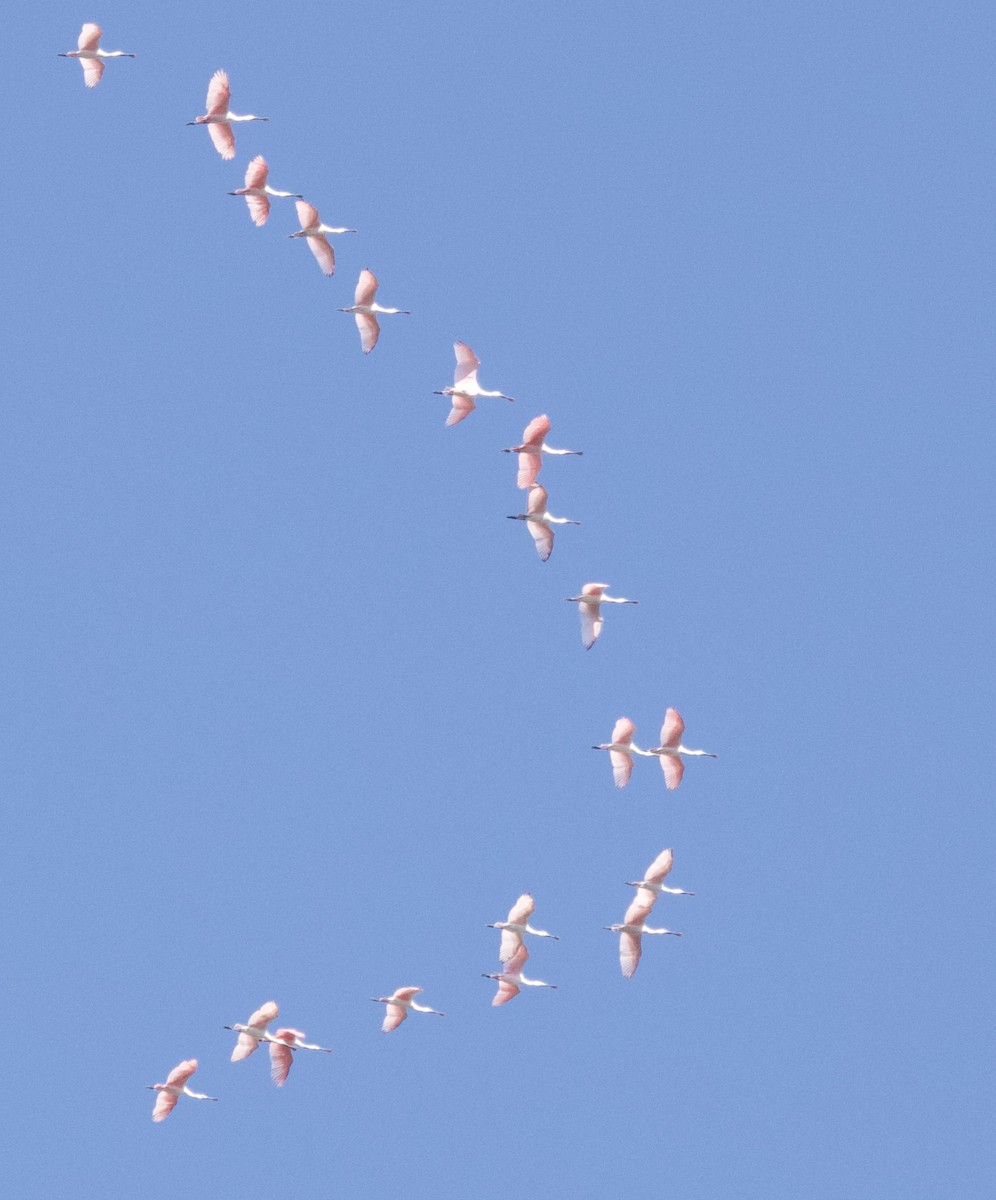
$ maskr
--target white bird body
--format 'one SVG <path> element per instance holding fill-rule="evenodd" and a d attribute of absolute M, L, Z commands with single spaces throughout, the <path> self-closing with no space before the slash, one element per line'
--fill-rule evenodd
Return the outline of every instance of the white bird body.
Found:
<path fill-rule="evenodd" d="M 465 343 L 458 341 L 453 344 L 456 361 L 453 386 L 440 390 L 435 390 L 433 394 L 442 395 L 450 397 L 452 406 L 445 423 L 448 428 L 460 422 L 475 409 L 475 399 L 479 397 L 503 398 L 511 402 L 515 399 L 498 391 L 484 390 L 477 382 L 477 372 L 481 363 L 472 349 Z"/>
<path fill-rule="evenodd" d="M 356 233 L 358 231 L 342 227 L 331 227 L 321 222 L 317 209 L 302 198 L 297 200 L 296 208 L 301 229 L 287 236 L 294 238 L 306 238 L 310 247 L 324 274 L 329 277 L 333 274 L 335 264 L 334 251 L 326 235 L 331 234 Z"/>
<path fill-rule="evenodd" d="M 535 903 L 531 894 L 522 894 L 509 911 L 507 920 L 495 922 L 486 927 L 502 930 L 502 936 L 499 956 L 501 963 L 508 963 L 523 943 L 523 937 L 526 933 L 536 936 L 559 940 L 558 936 L 542 930 L 534 928 L 528 924 L 528 917 L 532 915 L 535 908 Z"/>
<path fill-rule="evenodd" d="M 237 1032 L 239 1037 L 231 1056 L 231 1062 L 240 1061 L 250 1055 L 257 1049 L 260 1042 L 273 1040 L 267 1029 L 270 1022 L 276 1019 L 279 1014 L 279 1009 L 276 1001 L 269 1001 L 253 1012 L 246 1024 L 235 1023 L 224 1028 Z"/>
<path fill-rule="evenodd" d="M 369 269 L 363 269 L 360 274 L 355 291 L 353 306 L 339 309 L 340 312 L 353 313 L 361 341 L 361 347 L 364 353 L 369 354 L 378 342 L 380 330 L 377 314 L 394 314 L 411 315 L 411 311 L 381 306 L 374 300 L 379 285 L 377 279 Z"/>
<path fill-rule="evenodd" d="M 620 934 L 620 965 L 623 976 L 628 979 L 632 977 L 636 970 L 642 953 L 642 938 L 643 934 L 682 936 L 681 933 L 664 928 L 652 928 L 644 924 L 652 908 L 653 900 L 649 904 L 640 898 L 642 894 L 638 893 L 627 910 L 622 923 L 612 925 L 604 928 Z"/>
<path fill-rule="evenodd" d="M 268 121 L 269 118 L 248 114 L 241 115 L 231 112 L 228 107 L 230 96 L 230 83 L 226 72 L 218 69 L 212 77 L 207 94 L 206 113 L 187 123 L 189 125 L 207 125 L 213 144 L 222 158 L 229 161 L 235 156 L 235 139 L 231 126 L 231 122 Z"/>
<path fill-rule="evenodd" d="M 492 1006 L 498 1006 L 506 1003 L 519 993 L 522 987 L 545 987 L 556 990 L 557 986 L 544 981 L 530 979 L 524 976 L 522 969 L 529 956 L 526 946 L 522 942 L 502 972 L 494 973 L 482 973 L 483 977 L 497 981 L 499 985 L 498 991 L 492 1001 Z"/>
<path fill-rule="evenodd" d="M 675 708 L 668 707 L 661 730 L 661 743 L 660 747 L 635 752 L 648 757 L 658 757 L 664 774 L 667 790 L 674 790 L 679 786 L 684 772 L 683 757 L 698 757 L 703 756 L 717 758 L 716 754 L 699 749 L 685 747 L 680 741 L 685 728 L 683 720 Z"/>
<path fill-rule="evenodd" d="M 580 596 L 566 598 L 569 602 L 578 603 L 581 623 L 582 641 L 585 649 L 590 649 L 599 637 L 603 624 L 600 605 L 604 603 L 627 604 L 638 604 L 639 601 L 609 596 L 605 593 L 610 584 L 593 582 L 584 584 Z"/>
<path fill-rule="evenodd" d="M 78 38 L 78 48 L 74 51 L 61 53 L 57 56 L 75 58 L 80 60 L 86 87 L 93 88 L 100 82 L 104 69 L 103 60 L 120 57 L 137 57 L 134 53 L 119 51 L 105 51 L 98 46 L 103 31 L 95 23 L 84 23 Z"/>
<path fill-rule="evenodd" d="M 398 1027 L 406 1018 L 410 1009 L 419 1012 L 445 1016 L 445 1014 L 417 1002 L 413 999 L 414 995 L 422 993 L 424 989 L 413 986 L 407 986 L 397 989 L 390 997 L 370 998 L 375 1002 L 387 1004 L 387 1008 L 382 1026 L 382 1032 L 389 1033 Z"/>
<path fill-rule="evenodd" d="M 198 1064 L 196 1058 L 183 1061 L 170 1072 L 165 1083 L 148 1086 L 148 1090 L 155 1090 L 158 1094 L 151 1118 L 156 1123 L 163 1121 L 172 1111 L 182 1094 L 195 1099 L 217 1101 L 218 1098 L 194 1091 L 187 1086 L 187 1080 L 196 1072 Z"/>
<path fill-rule="evenodd" d="M 544 439 L 551 429 L 550 417 L 544 414 L 533 419 L 525 429 L 522 444 L 502 450 L 507 453 L 515 453 L 519 454 L 517 486 L 523 490 L 535 483 L 541 468 L 543 454 L 562 456 L 568 455 L 581 456 L 584 452 L 553 448 L 547 445 Z"/>
<path fill-rule="evenodd" d="M 567 524 L 579 526 L 580 522 L 551 515 L 547 509 L 548 493 L 542 485 L 537 483 L 530 486 L 527 499 L 527 512 L 522 514 L 510 515 L 509 519 L 521 520 L 525 521 L 541 561 L 546 562 L 552 553 L 554 536 L 551 526 L 555 524 L 563 525 Z"/>

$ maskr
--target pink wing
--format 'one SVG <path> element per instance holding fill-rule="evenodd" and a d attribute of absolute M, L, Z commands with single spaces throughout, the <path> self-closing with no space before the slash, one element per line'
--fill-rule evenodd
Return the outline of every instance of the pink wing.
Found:
<path fill-rule="evenodd" d="M 454 343 L 454 350 L 456 358 L 456 365 L 454 373 L 454 387 L 459 388 L 469 384 L 472 391 L 476 388 L 476 373 L 480 364 L 472 349 L 464 343 L 459 341 Z"/>
<path fill-rule="evenodd" d="M 248 1025 L 265 1030 L 266 1026 L 279 1015 L 279 1008 L 277 1002 L 271 1001 L 265 1003 L 257 1010 L 252 1013 L 247 1023 Z"/>
<path fill-rule="evenodd" d="M 535 910 L 535 902 L 531 894 L 526 893 L 520 896 L 509 911 L 507 919 L 508 923 L 520 924 L 525 923 Z"/>
<path fill-rule="evenodd" d="M 268 166 L 264 157 L 260 155 L 251 160 L 247 168 L 245 176 L 245 187 L 254 189 L 263 188 L 266 184 L 268 176 Z"/>
<path fill-rule="evenodd" d="M 500 948 L 499 957 L 502 964 L 507 964 L 514 956 L 518 948 L 522 943 L 522 936 L 518 932 L 510 930 L 502 930 L 501 944 Z"/>
<path fill-rule="evenodd" d="M 520 993 L 520 988 L 516 985 L 502 978 L 498 983 L 498 990 L 492 1001 L 492 1006 L 499 1006 L 506 1003 Z"/>
<path fill-rule="evenodd" d="M 152 1115 L 152 1120 L 157 1123 L 163 1121 L 172 1111 L 176 1105 L 179 1097 L 164 1091 L 159 1091 Z"/>
<path fill-rule="evenodd" d="M 527 528 L 534 541 L 536 549 L 541 561 L 545 562 L 551 557 L 554 541 L 554 535 L 552 529 L 543 522 L 532 520 L 526 520 Z"/>
<path fill-rule="evenodd" d="M 635 732 L 635 724 L 629 717 L 620 717 L 614 725 L 612 733 L 612 742 L 619 744 L 629 744 Z"/>
<path fill-rule="evenodd" d="M 235 139 L 230 123 L 225 122 L 221 123 L 209 123 L 208 128 L 211 139 L 217 151 L 224 160 L 232 160 L 235 155 Z"/>
<path fill-rule="evenodd" d="M 666 711 L 660 735 L 660 747 L 677 747 L 680 743 L 685 727 L 684 723 L 680 715 L 673 707 L 669 707 Z"/>
<path fill-rule="evenodd" d="M 533 419 L 526 428 L 523 435 L 523 444 L 529 444 L 539 448 L 542 444 L 551 427 L 551 423 L 548 417 L 544 414 Z"/>
<path fill-rule="evenodd" d="M 535 484 L 542 465 L 542 455 L 528 452 L 519 452 L 518 457 L 518 466 L 517 485 L 519 489 L 526 489 Z"/>
<path fill-rule="evenodd" d="M 226 71 L 219 70 L 214 73 L 209 84 L 206 103 L 206 115 L 226 115 L 229 109 L 230 93 L 230 86 Z"/>
<path fill-rule="evenodd" d="M 185 1085 L 190 1077 L 196 1072 L 198 1063 L 196 1059 L 190 1059 L 182 1062 L 170 1072 L 166 1082 L 171 1086 L 181 1087 Z"/>
<path fill-rule="evenodd" d="M 84 76 L 84 80 L 86 88 L 93 88 L 98 84 L 104 72 L 105 65 L 101 59 L 79 59 L 81 64 Z"/>
<path fill-rule="evenodd" d="M 388 1003 L 386 1007 L 386 1012 L 382 1026 L 382 1032 L 389 1033 L 398 1027 L 407 1018 L 407 1010 L 404 1006 Z"/>
<path fill-rule="evenodd" d="M 642 950 L 640 937 L 628 932 L 622 932 L 620 936 L 620 946 L 619 953 L 621 970 L 624 978 L 629 979 L 634 975 L 640 960 Z"/>
<path fill-rule="evenodd" d="M 271 205 L 268 197 L 264 196 L 247 195 L 246 198 L 250 216 L 256 226 L 261 227 L 266 223 L 270 212 Z"/>
<path fill-rule="evenodd" d="M 511 974 L 519 974 L 524 968 L 529 956 L 528 949 L 523 942 L 520 944 L 505 968 L 506 973 Z"/>
<path fill-rule="evenodd" d="M 359 276 L 354 296 L 354 306 L 367 306 L 374 300 L 378 286 L 378 281 L 372 272 L 368 269 L 363 269 Z"/>
<path fill-rule="evenodd" d="M 627 925 L 642 925 L 649 916 L 656 900 L 656 893 L 645 892 L 641 888 L 627 908 L 622 924 Z"/>
<path fill-rule="evenodd" d="M 271 1079 L 275 1086 L 282 1087 L 285 1083 L 293 1061 L 293 1050 L 287 1046 L 271 1042 L 269 1046 Z"/>
<path fill-rule="evenodd" d="M 609 754 L 612 765 L 615 785 L 618 789 L 624 788 L 629 782 L 633 768 L 633 761 L 630 754 L 616 750 L 611 750 Z"/>
<path fill-rule="evenodd" d="M 329 278 L 334 274 L 335 262 L 334 250 L 325 235 L 311 236 L 306 239 L 324 275 Z"/>
<path fill-rule="evenodd" d="M 583 603 L 579 605 L 582 630 L 582 640 L 585 648 L 590 650 L 600 634 L 603 624 L 600 606 Z"/>
<path fill-rule="evenodd" d="M 94 50 L 98 48 L 99 42 L 103 32 L 100 27 L 93 23 L 85 23 L 82 28 L 78 38 L 78 50 Z"/>
<path fill-rule="evenodd" d="M 674 790 L 680 785 L 684 771 L 684 761 L 679 757 L 667 754 L 659 756 L 664 775 L 667 790 Z"/>
<path fill-rule="evenodd" d="M 673 850 L 669 848 L 662 851 L 646 870 L 644 878 L 647 882 L 660 883 L 670 872 L 673 866 Z"/>
<path fill-rule="evenodd" d="M 458 394 L 450 396 L 452 407 L 445 423 L 447 427 L 452 426 L 462 421 L 475 409 L 476 405 L 471 397 L 463 394 Z"/>
<path fill-rule="evenodd" d="M 542 485 L 535 484 L 531 486 L 527 500 L 527 512 L 531 515 L 542 516 L 546 514 L 548 499 L 548 493 Z"/>
<path fill-rule="evenodd" d="M 305 200 L 297 200 L 295 206 L 300 226 L 302 230 L 316 226 L 320 224 L 319 214 L 316 208 Z"/>
<path fill-rule="evenodd" d="M 355 313 L 355 321 L 360 336 L 362 352 L 366 354 L 371 353 L 378 341 L 380 330 L 379 324 L 375 316 L 369 314 Z"/>
<path fill-rule="evenodd" d="M 255 1037 L 240 1031 L 236 1046 L 233 1050 L 231 1056 L 231 1062 L 241 1061 L 251 1055 L 258 1047 L 260 1043 Z"/>

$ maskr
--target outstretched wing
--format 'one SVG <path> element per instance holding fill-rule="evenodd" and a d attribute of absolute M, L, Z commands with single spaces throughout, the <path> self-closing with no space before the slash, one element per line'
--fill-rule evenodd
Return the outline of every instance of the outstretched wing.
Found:
<path fill-rule="evenodd" d="M 641 937 L 627 931 L 620 934 L 620 946 L 619 951 L 621 972 L 626 979 L 631 979 L 637 968 L 642 953 Z"/>
<path fill-rule="evenodd" d="M 376 317 L 371 314 L 355 313 L 355 321 L 359 333 L 363 354 L 370 354 L 378 342 L 380 327 Z"/>
<path fill-rule="evenodd" d="M 152 1120 L 157 1123 L 163 1121 L 172 1111 L 176 1105 L 179 1097 L 166 1091 L 159 1091 L 152 1115 Z"/>
<path fill-rule="evenodd" d="M 579 605 L 582 633 L 582 641 L 585 649 L 590 649 L 600 634 L 603 623 L 600 606 L 582 603 Z"/>
<path fill-rule="evenodd" d="M 659 756 L 664 776 L 667 790 L 674 790 L 679 786 L 684 772 L 684 761 L 676 755 L 664 754 Z"/>
<path fill-rule="evenodd" d="M 472 391 L 477 391 L 476 373 L 480 364 L 473 350 L 466 344 L 458 341 L 454 343 L 454 350 L 456 358 L 456 364 L 454 374 L 454 387 L 458 389 L 465 387 Z"/>
<path fill-rule="evenodd" d="M 85 86 L 88 88 L 94 88 L 100 81 L 104 72 L 105 66 L 104 62 L 100 59 L 87 59 L 79 59 L 83 71 Z"/>
<path fill-rule="evenodd" d="M 475 409 L 476 405 L 471 397 L 458 392 L 450 397 L 452 406 L 445 423 L 447 427 L 455 425 L 463 420 Z"/>
<path fill-rule="evenodd" d="M 103 32 L 99 26 L 94 23 L 84 23 L 78 38 L 78 50 L 96 50 Z"/>
<path fill-rule="evenodd" d="M 291 1047 L 272 1041 L 269 1045 L 271 1079 L 275 1086 L 282 1087 L 285 1083 L 293 1061 L 293 1052 Z"/>
<path fill-rule="evenodd" d="M 329 278 L 334 274 L 335 264 L 334 250 L 324 234 L 316 236 L 310 236 L 306 239 L 324 275 Z"/>
<path fill-rule="evenodd" d="M 660 747 L 676 748 L 680 743 L 685 727 L 683 720 L 675 708 L 669 707 L 666 711 L 664 721 L 661 728 L 660 741 Z"/>
<path fill-rule="evenodd" d="M 227 73 L 223 70 L 219 70 L 214 73 L 209 84 L 206 102 L 206 114 L 218 116 L 228 114 L 230 98 L 230 87 Z"/>
<path fill-rule="evenodd" d="M 208 128 L 211 139 L 217 151 L 224 160 L 232 160 L 235 155 L 235 138 L 230 123 L 226 122 L 219 123 L 208 123 Z"/>
<path fill-rule="evenodd" d="M 407 1018 L 407 1010 L 406 1006 L 394 1004 L 389 1002 L 386 1006 L 386 1011 L 382 1027 L 382 1032 L 389 1033 L 398 1027 Z"/>

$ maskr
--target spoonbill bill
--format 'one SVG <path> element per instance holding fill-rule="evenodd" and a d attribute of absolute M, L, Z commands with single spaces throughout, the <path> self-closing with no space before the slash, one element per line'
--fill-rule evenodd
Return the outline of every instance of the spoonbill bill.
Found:
<path fill-rule="evenodd" d="M 454 385 L 432 393 L 450 397 L 452 406 L 445 423 L 447 427 L 453 426 L 467 417 L 476 407 L 474 401 L 477 396 L 503 398 L 511 402 L 515 399 L 498 391 L 483 390 L 478 384 L 477 375 L 480 363 L 473 350 L 465 342 L 457 341 L 454 345 L 456 364 L 454 372 Z"/>
<path fill-rule="evenodd" d="M 78 38 L 78 50 L 58 54 L 58 56 L 79 59 L 83 72 L 85 86 L 92 89 L 99 83 L 105 69 L 104 60 L 109 58 L 126 57 L 136 58 L 135 54 L 122 51 L 105 51 L 98 46 L 103 32 L 96 23 L 84 23 Z"/>
<path fill-rule="evenodd" d="M 178 1064 L 169 1074 L 166 1082 L 148 1086 L 148 1090 L 155 1090 L 158 1094 L 152 1114 L 152 1120 L 157 1123 L 163 1121 L 172 1111 L 182 1094 L 194 1099 L 217 1101 L 218 1098 L 195 1092 L 187 1086 L 187 1080 L 196 1072 L 198 1064 L 197 1059 L 188 1059 Z"/>
<path fill-rule="evenodd" d="M 231 1057 L 231 1061 L 236 1062 L 246 1058 L 256 1050 L 260 1042 L 273 1040 L 267 1032 L 267 1025 L 279 1016 L 279 1009 L 276 1001 L 268 1001 L 251 1014 L 246 1024 L 235 1023 L 224 1028 L 240 1033 Z"/>
<path fill-rule="evenodd" d="M 507 920 L 494 922 L 486 927 L 501 930 L 502 934 L 499 958 L 502 963 L 508 963 L 523 943 L 523 934 L 528 933 L 534 936 L 545 937 L 559 940 L 558 936 L 542 930 L 534 928 L 528 924 L 528 918 L 534 913 L 535 901 L 529 893 L 520 896 L 509 911 Z"/>
<path fill-rule="evenodd" d="M 397 989 L 390 997 L 370 998 L 375 1002 L 387 1004 L 387 1008 L 382 1026 L 382 1032 L 389 1033 L 398 1027 L 407 1017 L 409 1009 L 425 1013 L 432 1013 L 441 1017 L 445 1014 L 415 1001 L 413 997 L 425 990 L 419 987 L 408 986 Z"/>
<path fill-rule="evenodd" d="M 661 745 L 655 748 L 637 752 L 647 756 L 658 756 L 664 774 L 667 790 L 674 790 L 680 785 L 684 771 L 682 756 L 689 757 L 703 756 L 717 758 L 718 755 L 702 750 L 688 748 L 681 744 L 681 738 L 685 728 L 683 720 L 675 708 L 669 707 L 666 712 L 660 735 Z"/>
<path fill-rule="evenodd" d="M 394 314 L 411 315 L 411 311 L 379 306 L 374 299 L 379 285 L 377 279 L 369 269 L 363 269 L 359 276 L 354 295 L 354 306 L 338 309 L 342 312 L 354 314 L 363 352 L 368 355 L 377 344 L 380 332 L 377 314 Z"/>
<path fill-rule="evenodd" d="M 497 981 L 499 985 L 491 1006 L 499 1006 L 506 1003 L 517 995 L 522 987 L 546 987 L 556 990 L 557 986 L 543 981 L 528 979 L 521 973 L 529 955 L 525 945 L 521 943 L 502 971 L 497 973 L 482 973 L 483 977 Z"/>
<path fill-rule="evenodd" d="M 254 158 L 247 167 L 244 187 L 228 193 L 234 196 L 245 196 L 251 219 L 259 228 L 267 222 L 271 207 L 269 197 L 290 198 L 302 199 L 300 195 L 273 189 L 267 184 L 268 166 L 264 157 L 260 155 Z"/>
<path fill-rule="evenodd" d="M 328 277 L 333 276 L 335 265 L 334 250 L 326 235 L 333 234 L 355 233 L 358 231 L 342 227 L 331 227 L 321 223 L 317 209 L 302 198 L 298 198 L 296 205 L 298 219 L 301 226 L 300 230 L 287 236 L 294 238 L 305 238 L 323 273 Z"/>
<path fill-rule="evenodd" d="M 603 623 L 600 607 L 602 603 L 638 604 L 639 601 L 608 596 L 604 593 L 610 584 L 593 582 L 584 584 L 580 596 L 566 598 L 567 602 L 579 603 L 582 642 L 585 649 L 590 650 L 600 635 Z"/>
<path fill-rule="evenodd" d="M 624 788 L 630 780 L 633 767 L 632 753 L 644 753 L 632 741 L 636 726 L 629 717 L 621 717 L 615 722 L 610 742 L 597 745 L 591 748 L 609 751 L 616 788 Z"/>
<path fill-rule="evenodd" d="M 643 879 L 636 881 L 627 881 L 627 886 L 640 888 L 635 899 L 651 907 L 661 893 L 678 894 L 694 896 L 695 893 L 664 885 L 663 881 L 672 870 L 674 857 L 672 848 L 663 850 L 647 868 Z"/>
<path fill-rule="evenodd" d="M 229 160 L 235 157 L 235 138 L 231 126 L 232 122 L 266 121 L 270 119 L 251 114 L 239 115 L 229 111 L 230 87 L 228 76 L 224 70 L 219 70 L 214 73 L 209 84 L 206 103 L 206 113 L 187 123 L 189 125 L 207 125 L 214 146 L 224 160 Z"/>
<path fill-rule="evenodd" d="M 645 934 L 682 936 L 681 933 L 664 928 L 651 928 L 644 924 L 651 911 L 652 905 L 645 902 L 638 892 L 625 913 L 623 923 L 609 926 L 603 928 L 620 934 L 620 965 L 623 976 L 628 979 L 633 977 L 639 963 L 642 951 L 641 937 Z"/>
<path fill-rule="evenodd" d="M 535 543 L 536 549 L 541 561 L 546 562 L 552 553 L 554 541 L 554 533 L 550 525 L 555 524 L 580 526 L 580 522 L 565 518 L 552 516 L 547 510 L 548 493 L 542 485 L 537 483 L 530 486 L 527 498 L 527 511 L 521 514 L 511 515 L 507 518 L 526 521 L 528 530 Z"/>
<path fill-rule="evenodd" d="M 544 440 L 551 427 L 550 418 L 544 414 L 533 419 L 525 429 L 521 445 L 503 449 L 503 453 L 518 453 L 518 470 L 517 485 L 519 489 L 526 489 L 535 483 L 541 468 L 543 454 L 560 455 L 583 455 L 582 451 L 558 449 L 547 446 Z"/>
<path fill-rule="evenodd" d="M 269 1040 L 270 1068 L 271 1078 L 275 1086 L 282 1087 L 286 1081 L 293 1059 L 293 1051 L 298 1050 L 308 1050 L 332 1053 L 331 1049 L 304 1042 L 305 1032 L 288 1027 L 277 1029 Z"/>

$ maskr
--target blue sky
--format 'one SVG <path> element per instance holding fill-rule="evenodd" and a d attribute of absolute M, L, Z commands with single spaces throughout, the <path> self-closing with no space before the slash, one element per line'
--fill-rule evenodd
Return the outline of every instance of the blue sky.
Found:
<path fill-rule="evenodd" d="M 992 7 L 980 3 L 382 4 L 173 4 L 169 25 L 126 3 L 91 10 L 14 2 L 5 89 L 8 136 L 2 430 L 4 892 L 11 936 L 6 955 L 8 1182 L 15 1197 L 175 1195 L 176 1186 L 207 1196 L 501 1197 L 514 1188 L 583 1199 L 664 1190 L 685 1198 L 983 1197 L 991 1163 L 991 849 L 993 297 Z M 577 519 L 542 565 L 521 525 L 513 462 L 501 453 L 541 411 L 553 418 L 552 443 L 586 451 L 543 467 L 552 511 Z M 655 764 L 641 761 L 623 793 L 592 746 L 626 713 L 647 746 L 670 703 L 684 714 L 690 744 L 717 751 L 668 795 Z M 292 233 L 294 209 L 278 201 L 264 230 L 229 195 L 256 153 L 268 157 L 273 185 L 306 194 L 330 223 L 355 226 L 328 281 Z M 686 936 L 650 940 L 636 978 L 623 981 L 610 933 L 631 897 L 623 883 L 671 844 L 684 897 L 662 900 L 654 915 Z M 284 1090 L 271 1088 L 262 1055 L 233 1066 L 224 1026 L 268 999 L 334 1055 L 299 1059 Z M 560 985 L 491 1009 L 498 937 L 486 928 L 526 889 L 559 942 L 534 945 L 530 973 Z M 233 108 L 272 118 L 237 130 L 237 159 L 225 164 L 192 121 L 219 66 L 231 75 Z M 480 355 L 482 384 L 512 394 L 443 429 L 456 338 Z M 409 318 L 385 318 L 379 347 L 365 358 L 345 306 L 365 265 Z M 217 1106 L 183 1102 L 163 1127 L 151 1125 L 149 1085 L 189 1055 Z M 585 654 L 568 597 L 592 579 L 642 603 L 609 611 L 601 641 Z M 104 48 L 134 51 L 88 93 L 68 51 L 85 19 L 104 26 Z M 388 1038 L 368 998 L 416 983 L 447 1020 L 414 1017 Z"/>

